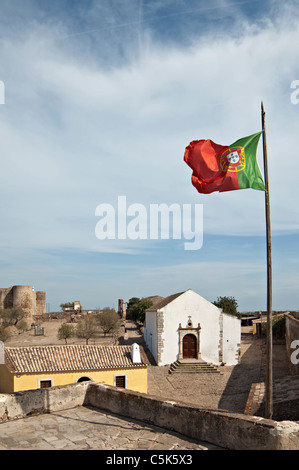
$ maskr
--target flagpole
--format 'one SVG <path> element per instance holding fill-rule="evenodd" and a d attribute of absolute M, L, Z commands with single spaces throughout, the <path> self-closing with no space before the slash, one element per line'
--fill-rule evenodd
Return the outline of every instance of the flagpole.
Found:
<path fill-rule="evenodd" d="M 265 201 L 266 223 L 267 258 L 267 353 L 266 376 L 265 414 L 265 418 L 272 419 L 273 411 L 273 389 L 272 385 L 273 381 L 272 358 L 273 349 L 272 334 L 272 258 L 271 235 L 270 208 L 269 183 L 268 174 L 267 144 L 266 137 L 265 113 L 263 102 L 261 102 L 261 108 L 263 139 L 264 171 L 265 187 Z"/>

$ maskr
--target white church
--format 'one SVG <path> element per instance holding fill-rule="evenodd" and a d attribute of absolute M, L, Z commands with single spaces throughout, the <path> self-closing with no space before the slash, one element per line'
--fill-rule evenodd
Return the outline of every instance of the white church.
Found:
<path fill-rule="evenodd" d="M 144 339 L 158 366 L 167 365 L 182 359 L 202 360 L 215 365 L 235 365 L 239 363 L 241 336 L 241 320 L 233 315 L 227 314 L 189 288 L 187 291 L 169 296 L 153 306 L 146 310 L 144 333 Z"/>

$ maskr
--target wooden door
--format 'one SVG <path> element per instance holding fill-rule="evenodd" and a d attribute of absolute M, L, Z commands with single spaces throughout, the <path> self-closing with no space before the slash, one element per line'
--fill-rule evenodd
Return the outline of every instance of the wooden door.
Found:
<path fill-rule="evenodd" d="M 188 334 L 184 336 L 183 341 L 183 358 L 197 358 L 196 350 L 197 342 L 196 337 L 192 334 Z"/>

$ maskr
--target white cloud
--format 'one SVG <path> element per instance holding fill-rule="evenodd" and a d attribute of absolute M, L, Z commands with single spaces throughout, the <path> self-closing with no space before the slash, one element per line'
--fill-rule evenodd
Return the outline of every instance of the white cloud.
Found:
<path fill-rule="evenodd" d="M 126 195 L 129 203 L 141 203 L 148 207 L 149 203 L 202 203 L 204 207 L 204 233 L 248 235 L 265 233 L 263 193 L 251 190 L 201 196 L 191 185 L 191 170 L 183 161 L 184 149 L 192 139 L 208 138 L 225 145 L 261 129 L 260 102 L 264 101 L 266 111 L 271 197 L 272 231 L 298 232 L 297 186 L 298 160 L 296 155 L 299 105 L 291 104 L 291 81 L 299 79 L 298 60 L 299 25 L 297 10 L 272 2 L 273 10 L 280 9 L 276 16 L 253 24 L 245 20 L 240 7 L 232 17 L 232 29 L 216 34 L 214 29 L 207 27 L 204 34 L 196 36 L 193 24 L 187 41 L 181 44 L 172 40 L 163 45 L 146 19 L 164 4 L 155 1 L 156 10 L 147 5 L 133 18 L 133 8 L 120 12 L 118 17 L 110 10 L 106 10 L 106 26 L 110 28 L 109 41 L 102 22 L 98 32 L 84 34 L 84 28 L 71 31 L 71 20 L 60 18 L 58 22 L 28 23 L 14 35 L 6 24 L 7 36 L 2 35 L 0 56 L 6 93 L 6 104 L 0 107 L 0 131 L 1 151 L 3 155 L 1 197 L 5 202 L 1 214 L 3 228 L 0 243 L 5 246 L 52 248 L 57 246 L 108 252 L 125 252 L 135 250 L 131 243 L 99 244 L 94 233 L 96 223 L 95 208 L 100 203 L 117 204 L 117 196 Z M 99 5 L 84 15 L 86 32 L 96 26 Z M 229 2 L 217 11 L 217 21 L 234 14 Z M 260 144 L 257 157 L 262 168 L 262 148 Z M 213 11 L 206 10 L 203 14 L 213 17 Z M 192 20 L 185 15 L 184 24 Z"/>
<path fill-rule="evenodd" d="M 70 168 L 70 177 L 78 182 L 81 167 L 88 176 L 87 187 L 99 181 L 99 204 L 103 196 L 127 192 L 137 202 L 150 202 L 154 192 L 156 199 L 179 202 L 188 197 L 195 201 L 199 197 L 190 186 L 190 172 L 182 161 L 184 147 L 194 138 L 211 138 L 219 143 L 228 144 L 240 137 L 260 129 L 260 101 L 264 100 L 266 110 L 271 191 L 274 227 L 280 227 L 281 210 L 276 214 L 275 204 L 279 203 L 290 211 L 290 218 L 282 223 L 285 228 L 294 229 L 294 187 L 291 195 L 289 181 L 298 165 L 293 149 L 295 144 L 296 110 L 290 101 L 290 84 L 295 74 L 299 51 L 289 46 L 298 43 L 299 27 L 288 28 L 287 23 L 277 31 L 276 24 L 270 24 L 265 28 L 248 32 L 239 39 L 226 36 L 221 42 L 202 39 L 186 49 L 159 50 L 153 43 L 146 57 L 121 67 L 108 70 L 86 64 L 82 66 L 73 58 L 64 57 L 38 60 L 34 65 L 37 81 L 57 99 L 63 130 L 60 140 L 61 151 Z M 213 218 L 223 222 L 216 227 L 207 225 L 207 229 L 227 232 L 240 231 L 240 220 L 245 212 L 260 212 L 261 194 L 246 192 L 204 198 L 204 202 Z M 263 230 L 263 218 L 260 214 L 257 225 L 245 220 L 240 233 Z M 288 154 L 288 164 L 284 166 L 285 180 L 281 172 L 281 151 Z M 260 144 L 258 158 L 262 169 L 262 149 Z"/>

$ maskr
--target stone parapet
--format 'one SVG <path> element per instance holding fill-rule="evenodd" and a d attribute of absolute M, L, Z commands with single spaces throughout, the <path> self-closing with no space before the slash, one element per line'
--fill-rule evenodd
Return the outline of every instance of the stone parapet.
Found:
<path fill-rule="evenodd" d="M 297 422 L 286 421 L 278 422 L 254 416 L 248 416 L 221 410 L 208 410 L 178 402 L 164 401 L 152 396 L 101 384 L 88 382 L 83 383 L 15 393 L 10 395 L 0 394 L 0 417 L 3 421 L 27 416 L 31 414 L 52 412 L 83 405 L 118 414 L 128 418 L 140 420 L 146 423 L 162 427 L 168 430 L 177 432 L 185 436 L 214 444 L 218 446 L 234 450 L 299 450 L 299 426 Z"/>

